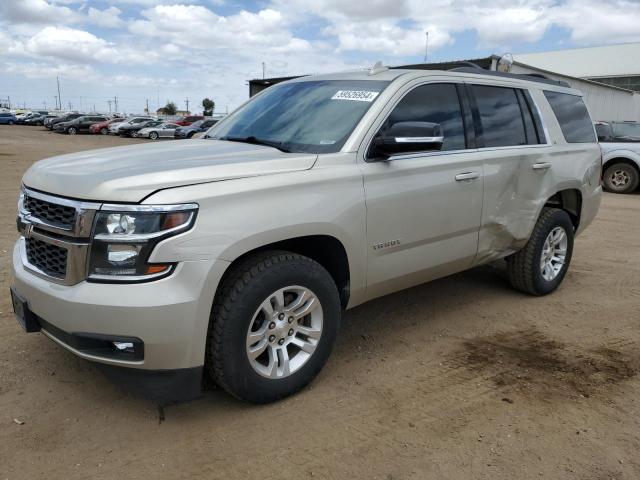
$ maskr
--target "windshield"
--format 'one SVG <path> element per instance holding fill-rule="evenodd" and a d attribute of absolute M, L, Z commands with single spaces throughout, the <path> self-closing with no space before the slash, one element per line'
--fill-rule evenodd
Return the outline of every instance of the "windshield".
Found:
<path fill-rule="evenodd" d="M 626 123 L 614 123 L 613 125 L 614 137 L 627 137 L 640 140 L 640 123 L 630 122 Z"/>
<path fill-rule="evenodd" d="M 390 83 L 385 81 L 361 80 L 341 80 L 337 81 L 305 81 L 273 86 L 257 97 L 223 121 L 215 125 L 207 136 L 212 139 L 242 141 L 246 139 L 256 143 L 271 143 L 286 151 L 317 153 L 332 153 L 340 150 L 357 124 L 379 94 Z"/>

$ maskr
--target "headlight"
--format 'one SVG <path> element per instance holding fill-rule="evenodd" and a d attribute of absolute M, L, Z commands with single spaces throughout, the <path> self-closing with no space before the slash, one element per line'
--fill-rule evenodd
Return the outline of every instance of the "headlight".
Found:
<path fill-rule="evenodd" d="M 170 273 L 174 264 L 149 264 L 148 260 L 154 248 L 160 241 L 188 230 L 193 226 L 198 208 L 197 204 L 155 206 L 145 205 L 126 206 L 120 205 L 103 205 L 95 218 L 89 262 L 88 277 L 89 281 L 109 281 L 132 282 L 156 279 Z"/>

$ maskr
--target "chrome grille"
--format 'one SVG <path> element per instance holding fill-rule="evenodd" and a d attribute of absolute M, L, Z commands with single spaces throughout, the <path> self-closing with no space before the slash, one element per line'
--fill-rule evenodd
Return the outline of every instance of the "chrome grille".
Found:
<path fill-rule="evenodd" d="M 68 250 L 35 238 L 25 238 L 26 254 L 29 263 L 47 275 L 62 279 L 66 278 L 67 264 L 67 258 Z"/>
<path fill-rule="evenodd" d="M 37 198 L 25 194 L 24 201 L 24 209 L 33 217 L 63 229 L 68 230 L 73 229 L 76 216 L 76 209 L 71 206 L 56 204 Z"/>
<path fill-rule="evenodd" d="M 66 285 L 75 285 L 86 278 L 86 263 L 92 226 L 95 214 L 101 207 L 100 203 L 73 200 L 31 190 L 23 186 L 18 205 L 17 227 L 21 235 L 20 244 L 21 259 L 24 267 L 32 273 L 55 283 Z"/>

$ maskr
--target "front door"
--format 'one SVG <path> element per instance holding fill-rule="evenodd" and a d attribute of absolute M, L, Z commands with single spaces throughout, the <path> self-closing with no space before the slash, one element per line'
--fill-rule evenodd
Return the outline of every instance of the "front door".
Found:
<path fill-rule="evenodd" d="M 381 132 L 398 122 L 416 121 L 438 123 L 445 136 L 441 151 L 427 151 L 393 156 L 388 159 L 376 161 L 371 157 L 361 165 L 364 181 L 367 216 L 367 245 L 368 253 L 367 296 L 371 298 L 465 269 L 472 265 L 477 251 L 482 209 L 483 183 L 483 164 L 475 149 L 469 149 L 469 130 L 472 126 L 458 91 L 463 92 L 453 83 L 420 84 L 407 92 L 397 104 L 380 127 Z"/>

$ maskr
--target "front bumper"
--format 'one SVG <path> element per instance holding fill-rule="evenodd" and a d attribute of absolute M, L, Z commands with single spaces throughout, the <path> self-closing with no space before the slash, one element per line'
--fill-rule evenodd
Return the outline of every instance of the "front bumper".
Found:
<path fill-rule="evenodd" d="M 13 256 L 14 291 L 26 301 L 30 311 L 47 323 L 42 323 L 42 332 L 58 344 L 82 358 L 103 364 L 146 370 L 170 370 L 200 367 L 204 364 L 206 338 L 213 295 L 223 273 L 229 264 L 225 261 L 211 260 L 180 262 L 171 276 L 152 282 L 136 284 L 94 283 L 84 281 L 72 286 L 56 284 L 32 274 L 23 267 L 19 242 L 14 249 Z M 85 336 L 134 338 L 142 341 L 144 354 L 141 358 L 124 358 L 84 348 L 68 336 Z"/>

